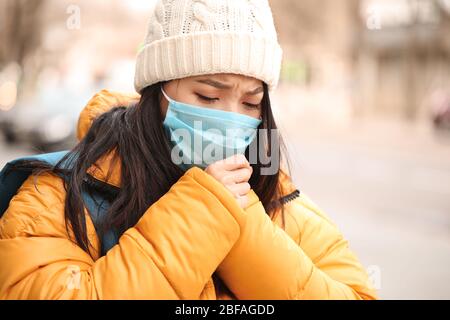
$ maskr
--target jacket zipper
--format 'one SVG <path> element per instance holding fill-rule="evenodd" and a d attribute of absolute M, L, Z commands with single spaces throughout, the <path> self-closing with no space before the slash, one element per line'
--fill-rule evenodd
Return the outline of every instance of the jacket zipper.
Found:
<path fill-rule="evenodd" d="M 294 200 L 300 196 L 300 190 L 296 189 L 296 190 L 289 194 L 280 198 L 278 201 L 280 202 L 280 204 L 284 205 Z"/>

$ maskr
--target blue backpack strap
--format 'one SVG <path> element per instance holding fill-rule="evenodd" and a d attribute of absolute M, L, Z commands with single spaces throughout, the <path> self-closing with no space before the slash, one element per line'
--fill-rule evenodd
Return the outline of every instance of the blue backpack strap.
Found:
<path fill-rule="evenodd" d="M 32 168 L 24 168 L 20 170 L 10 170 L 14 165 L 22 161 L 41 161 L 47 163 L 51 165 L 55 165 L 66 155 L 68 151 L 63 151 L 61 152 L 29 156 L 20 158 L 7 163 L 0 173 L 0 219 L 8 207 L 11 199 L 12 199 L 22 185 L 32 172 Z"/>
<path fill-rule="evenodd" d="M 22 167 L 19 169 L 15 168 L 11 170 L 13 166 L 23 161 L 40 161 L 54 166 L 70 151 L 59 152 L 35 155 L 19 158 L 9 162 L 5 166 L 0 172 L 0 219 L 6 211 L 12 198 L 15 196 L 22 185 L 33 171 L 33 167 Z M 82 197 L 90 213 L 96 232 L 103 221 L 106 212 L 110 205 L 108 201 L 101 192 L 93 191 L 88 192 L 84 186 L 83 188 Z M 102 253 L 104 254 L 116 244 L 118 243 L 119 236 L 117 230 L 113 229 L 105 233 L 102 239 Z M 63 179 L 67 180 L 68 176 L 62 175 Z M 69 169 L 65 167 L 63 162 L 62 168 Z"/>

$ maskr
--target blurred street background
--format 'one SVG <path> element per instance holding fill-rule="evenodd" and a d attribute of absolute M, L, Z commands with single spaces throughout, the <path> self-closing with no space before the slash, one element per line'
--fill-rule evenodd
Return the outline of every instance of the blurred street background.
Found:
<path fill-rule="evenodd" d="M 293 178 L 300 190 L 306 194 L 335 221 L 364 265 L 383 299 L 450 299 L 450 0 L 270 0 L 284 55 L 281 83 L 273 97 L 274 111 L 288 146 Z M 76 143 L 74 136 L 78 114 L 92 96 L 102 88 L 132 93 L 135 56 L 143 41 L 153 1 L 149 0 L 89 0 L 0 0 L 0 168 L 10 160 L 24 155 L 70 148 Z"/>

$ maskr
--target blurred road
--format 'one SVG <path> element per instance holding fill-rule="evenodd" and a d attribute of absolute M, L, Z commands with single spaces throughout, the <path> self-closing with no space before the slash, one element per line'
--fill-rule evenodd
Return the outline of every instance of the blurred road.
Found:
<path fill-rule="evenodd" d="M 24 146 L 8 145 L 5 143 L 3 138 L 1 134 L 0 135 L 0 168 L 4 168 L 2 167 L 9 161 L 13 159 L 28 155 L 34 154 L 40 152 L 33 152 L 33 150 Z"/>
<path fill-rule="evenodd" d="M 301 126 L 289 119 L 281 122 L 290 151 L 294 179 L 298 187 L 315 201 L 337 224 L 350 242 L 350 246 L 377 282 L 381 299 L 450 299 L 450 134 L 435 135 L 431 129 L 402 126 L 397 123 L 387 124 L 358 122 L 358 125 L 333 126 L 313 121 L 301 121 Z M 22 147 L 8 147 L 0 142 L 0 167 L 10 159 L 34 152 Z"/>
<path fill-rule="evenodd" d="M 294 123 L 285 125 L 295 181 L 298 187 L 309 196 L 336 222 L 370 274 L 375 270 L 375 279 L 382 299 L 450 299 L 450 133 L 438 135 L 428 128 L 414 128 L 397 124 L 372 124 L 362 123 L 345 128 L 331 128 L 313 121 L 302 121 L 300 127 Z M 377 269 L 380 277 L 376 280 Z"/>

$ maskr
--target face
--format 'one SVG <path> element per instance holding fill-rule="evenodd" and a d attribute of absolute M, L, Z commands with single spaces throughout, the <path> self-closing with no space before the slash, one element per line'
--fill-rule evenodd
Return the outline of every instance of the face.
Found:
<path fill-rule="evenodd" d="M 179 102 L 185 103 L 201 107 L 214 109 L 242 114 L 259 119 L 261 118 L 261 104 L 264 94 L 262 81 L 246 76 L 234 74 L 218 74 L 214 75 L 209 75 L 190 77 L 172 81 L 168 83 L 164 86 L 164 90 L 170 98 Z M 168 108 L 168 102 L 162 94 L 161 108 L 164 118 Z"/>

